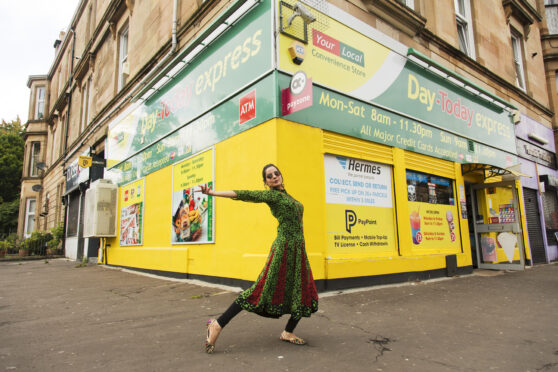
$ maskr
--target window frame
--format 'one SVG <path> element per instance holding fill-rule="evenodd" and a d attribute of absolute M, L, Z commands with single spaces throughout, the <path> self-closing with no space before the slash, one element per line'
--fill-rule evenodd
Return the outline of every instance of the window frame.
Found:
<path fill-rule="evenodd" d="M 30 153 L 29 174 L 29 176 L 33 177 L 37 177 L 38 175 L 38 170 L 37 163 L 38 163 L 40 159 L 41 143 L 38 141 L 33 141 L 32 143 L 31 141 Z"/>
<path fill-rule="evenodd" d="M 123 72 L 123 68 L 124 64 L 128 62 L 128 56 L 129 34 L 129 25 L 125 24 L 121 29 L 118 35 L 118 41 L 119 39 L 118 48 L 118 78 L 117 91 L 119 91 L 125 86 L 127 78 Z"/>
<path fill-rule="evenodd" d="M 404 5 L 409 8 L 414 10 L 414 0 L 395 0 L 398 2 L 403 5 Z"/>
<path fill-rule="evenodd" d="M 50 164 L 55 164 L 53 163 L 57 160 L 57 156 L 55 155 L 56 149 L 56 145 L 58 134 L 58 129 L 59 125 L 56 125 L 55 129 L 53 126 L 52 137 L 51 149 L 51 160 Z"/>
<path fill-rule="evenodd" d="M 458 39 L 458 45 L 460 50 L 474 60 L 476 57 L 476 53 L 474 39 L 471 5 L 470 0 L 454 0 L 455 13 Z M 462 13 L 460 4 L 464 5 Z"/>
<path fill-rule="evenodd" d="M 526 91 L 526 76 L 524 59 L 523 38 L 521 34 L 513 29 L 510 30 L 511 37 L 512 51 L 516 83 L 516 86 L 523 91 Z"/>
<path fill-rule="evenodd" d="M 35 221 L 34 221 L 36 213 L 36 198 L 27 198 L 26 201 L 25 219 L 24 234 L 23 234 L 25 238 L 29 237 L 34 230 L 35 225 Z M 32 218 L 31 231 L 29 231 L 29 220 L 30 216 Z M 32 201 L 34 203 L 34 207 L 33 211 L 30 211 L 30 205 Z"/>
<path fill-rule="evenodd" d="M 35 107 L 34 118 L 37 120 L 44 119 L 44 112 L 45 100 L 46 90 L 45 86 L 38 86 L 35 90 Z M 41 98 L 41 94 L 42 92 L 42 96 Z"/>
<path fill-rule="evenodd" d="M 87 125 L 88 109 L 88 105 L 89 101 L 88 96 L 88 81 L 87 81 L 83 84 L 81 92 L 82 93 L 81 100 L 81 108 L 82 110 L 80 120 L 80 131 L 78 132 L 82 133 L 85 129 Z"/>
<path fill-rule="evenodd" d="M 92 75 L 90 75 L 87 82 L 87 92 L 88 100 L 87 104 L 88 110 L 86 118 L 86 128 L 91 122 L 92 100 L 91 91 L 92 79 Z"/>

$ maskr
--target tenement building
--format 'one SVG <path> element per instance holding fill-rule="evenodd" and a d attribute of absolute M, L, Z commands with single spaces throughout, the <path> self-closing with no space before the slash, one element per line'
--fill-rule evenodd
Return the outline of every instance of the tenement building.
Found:
<path fill-rule="evenodd" d="M 173 276 L 240 285 L 253 281 L 266 261 L 277 225 L 265 205 L 211 197 L 201 193 L 201 184 L 218 190 L 263 189 L 261 168 L 272 162 L 282 171 L 288 193 L 303 203 L 306 249 L 318 287 L 325 290 L 470 273 L 473 268 L 517 270 L 558 259 L 557 174 L 555 127 L 558 98 L 556 89 L 558 17 L 551 0 L 333 0 L 172 0 L 150 1 L 120 0 L 81 0 L 65 32 L 55 43 L 56 55 L 48 74 L 28 78 L 31 90 L 21 197 L 20 235 L 65 224 L 64 252 L 68 257 Z"/>

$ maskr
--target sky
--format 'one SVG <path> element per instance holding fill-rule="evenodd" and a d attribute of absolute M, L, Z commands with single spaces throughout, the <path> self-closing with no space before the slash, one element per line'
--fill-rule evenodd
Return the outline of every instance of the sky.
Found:
<path fill-rule="evenodd" d="M 27 86 L 28 76 L 33 75 L 47 75 L 54 60 L 54 42 L 59 36 L 60 31 L 67 29 L 80 0 L 0 0 L 0 120 L 10 121 L 16 119 L 18 114 L 23 124 L 27 121 L 30 90 Z"/>

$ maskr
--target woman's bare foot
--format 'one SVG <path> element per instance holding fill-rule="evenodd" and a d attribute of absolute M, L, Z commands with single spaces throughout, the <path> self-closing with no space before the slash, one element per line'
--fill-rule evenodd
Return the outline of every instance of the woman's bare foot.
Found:
<path fill-rule="evenodd" d="M 209 354 L 213 353 L 215 345 L 216 342 L 222 329 L 218 322 L 214 319 L 210 319 L 207 323 L 207 327 L 206 348 L 206 352 Z"/>
<path fill-rule="evenodd" d="M 292 343 L 292 344 L 301 345 L 305 345 L 306 343 L 304 340 L 298 337 L 293 333 L 288 333 L 290 332 L 283 331 L 280 337 L 280 340 Z"/>

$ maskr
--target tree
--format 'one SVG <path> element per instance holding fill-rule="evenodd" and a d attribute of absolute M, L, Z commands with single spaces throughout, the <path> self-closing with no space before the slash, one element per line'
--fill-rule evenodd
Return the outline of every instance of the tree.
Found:
<path fill-rule="evenodd" d="M 0 125 L 0 202 L 9 202 L 19 198 L 21 176 L 22 172 L 24 151 L 23 129 L 19 118 L 7 124 L 3 119 Z"/>
<path fill-rule="evenodd" d="M 22 172 L 24 151 L 23 128 L 19 118 L 8 123 L 3 120 L 0 124 L 0 235 L 6 235 L 14 232 L 17 228 L 17 224 L 19 209 L 20 187 L 20 183 Z"/>

